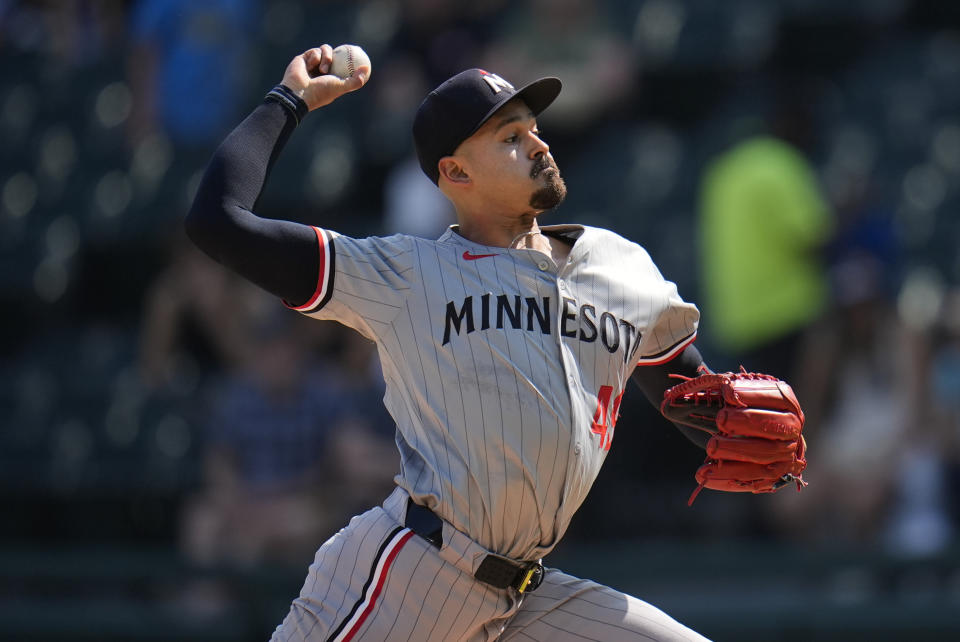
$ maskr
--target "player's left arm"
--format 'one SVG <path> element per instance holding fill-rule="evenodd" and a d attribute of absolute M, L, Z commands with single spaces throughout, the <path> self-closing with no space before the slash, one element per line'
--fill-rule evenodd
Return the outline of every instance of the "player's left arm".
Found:
<path fill-rule="evenodd" d="M 650 260 L 646 261 L 647 275 L 646 287 L 654 303 L 661 302 L 653 311 L 637 348 L 637 366 L 630 375 L 652 403 L 687 437 L 706 451 L 707 457 L 695 474 L 698 486 L 687 503 L 692 503 L 702 488 L 736 492 L 770 493 L 789 484 L 796 484 L 798 490 L 806 484 L 801 475 L 806 466 L 805 454 L 806 446 L 802 434 L 804 415 L 790 385 L 770 375 L 745 371 L 716 374 L 707 368 L 700 353 L 693 345 L 699 322 L 699 310 L 679 297 L 675 284 L 665 281 Z"/>
<path fill-rule="evenodd" d="M 659 411 L 666 391 L 677 384 L 678 379 L 669 375 L 681 375 L 687 377 L 695 377 L 705 371 L 709 371 L 700 352 L 694 345 L 690 344 L 674 358 L 668 362 L 656 365 L 640 365 L 635 368 L 630 379 L 638 386 L 651 404 Z M 685 436 L 698 446 L 705 449 L 711 434 L 676 422 L 672 422 Z"/>
<path fill-rule="evenodd" d="M 696 306 L 683 300 L 678 291 L 676 284 L 665 279 L 646 250 L 639 246 L 634 246 L 632 257 L 635 262 L 632 270 L 634 277 L 651 301 L 651 314 L 642 332 L 642 338 L 636 350 L 636 365 L 630 378 L 642 391 L 651 404 L 659 411 L 666 391 L 678 383 L 676 376 L 694 377 L 707 369 L 701 354 L 694 344 L 701 315 Z M 681 423 L 673 422 L 678 429 L 697 446 L 705 448 L 709 435 Z"/>

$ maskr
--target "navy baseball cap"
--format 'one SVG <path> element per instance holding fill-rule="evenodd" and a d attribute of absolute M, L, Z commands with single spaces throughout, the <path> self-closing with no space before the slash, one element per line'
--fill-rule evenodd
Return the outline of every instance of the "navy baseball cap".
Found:
<path fill-rule="evenodd" d="M 420 166 L 427 176 L 436 184 L 439 180 L 438 162 L 441 158 L 451 155 L 460 144 L 476 132 L 497 110 L 514 97 L 521 97 L 536 116 L 552 103 L 560 92 L 562 85 L 560 79 L 553 77 L 541 78 L 517 90 L 508 82 L 499 76 L 481 69 L 474 68 L 463 71 L 448 79 L 428 94 L 418 109 L 413 124 L 414 141 Z"/>

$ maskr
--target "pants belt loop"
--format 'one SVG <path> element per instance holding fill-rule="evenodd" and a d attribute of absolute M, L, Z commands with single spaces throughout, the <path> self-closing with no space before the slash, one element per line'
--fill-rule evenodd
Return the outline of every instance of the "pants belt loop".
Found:
<path fill-rule="evenodd" d="M 442 520 L 429 509 L 415 503 L 409 498 L 406 513 L 405 525 L 432 545 L 438 549 L 442 547 Z"/>

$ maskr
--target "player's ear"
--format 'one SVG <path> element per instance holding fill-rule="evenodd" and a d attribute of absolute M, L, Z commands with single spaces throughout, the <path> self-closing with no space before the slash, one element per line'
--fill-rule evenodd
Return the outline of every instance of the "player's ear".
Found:
<path fill-rule="evenodd" d="M 468 184 L 471 180 L 464 167 L 457 157 L 453 156 L 447 156 L 442 158 L 438 162 L 438 168 L 440 175 L 452 183 L 457 184 Z"/>

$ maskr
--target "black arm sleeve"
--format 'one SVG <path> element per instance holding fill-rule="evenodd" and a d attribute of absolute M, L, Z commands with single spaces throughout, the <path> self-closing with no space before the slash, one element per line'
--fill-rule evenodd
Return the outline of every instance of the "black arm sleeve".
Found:
<path fill-rule="evenodd" d="M 698 368 L 704 364 L 702 356 L 695 346 L 691 344 L 675 358 L 665 364 L 654 366 L 639 366 L 635 368 L 631 378 L 640 388 L 651 403 L 659 410 L 665 391 L 679 382 L 674 378 L 670 378 L 669 374 L 677 374 L 689 377 L 695 377 L 699 375 Z M 701 448 L 705 448 L 707 442 L 712 435 L 680 424 L 673 424 L 689 439 Z"/>
<path fill-rule="evenodd" d="M 216 151 L 207 168 L 185 222 L 186 234 L 200 249 L 225 266 L 292 305 L 298 305 L 308 301 L 315 291 L 319 269 L 318 240 L 314 228 L 299 223 L 261 218 L 252 212 L 261 193 L 270 170 L 296 124 L 293 115 L 277 102 L 265 101 L 232 131 Z"/>

